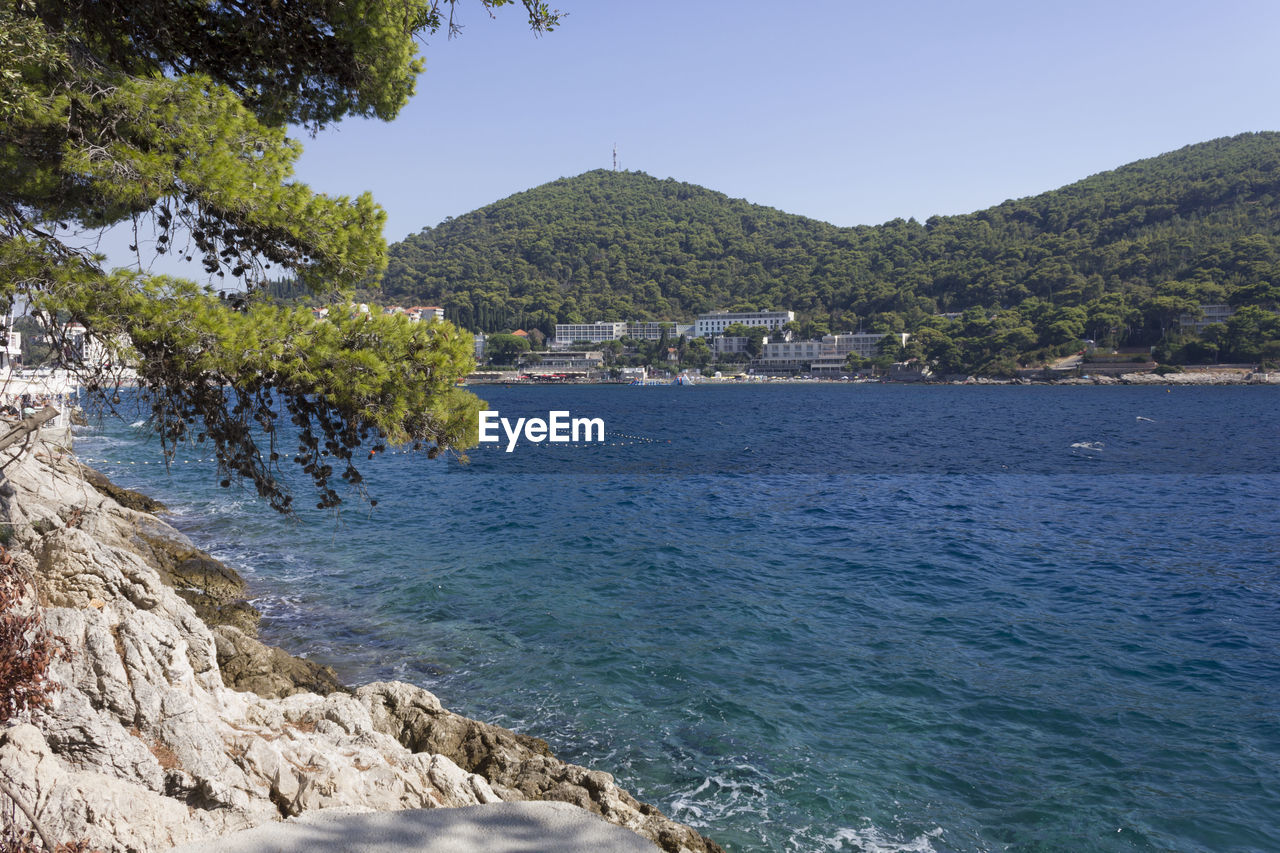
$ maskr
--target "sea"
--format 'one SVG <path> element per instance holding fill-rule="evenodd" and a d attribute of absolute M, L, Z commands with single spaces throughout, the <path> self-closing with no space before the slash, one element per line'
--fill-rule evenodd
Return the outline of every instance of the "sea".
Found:
<path fill-rule="evenodd" d="M 206 447 L 184 447 L 166 467 L 138 412 L 95 423 L 76 438 L 80 457 L 118 482 L 164 501 L 170 521 L 249 580 L 265 640 L 334 667 L 348 683 L 400 678 L 434 691 L 450 709 L 546 739 L 559 757 L 613 774 L 621 786 L 735 851 L 1280 851 L 1280 387 L 1070 387 L 1066 386 L 709 385 L 489 387 L 474 389 L 502 418 L 549 418 L 552 411 L 604 422 L 603 441 L 484 443 L 463 460 L 391 450 L 360 462 L 368 495 L 351 494 L 339 512 L 304 510 L 295 519 L 276 515 L 246 487 L 221 488 Z M 314 496 L 296 479 L 299 505 Z"/>

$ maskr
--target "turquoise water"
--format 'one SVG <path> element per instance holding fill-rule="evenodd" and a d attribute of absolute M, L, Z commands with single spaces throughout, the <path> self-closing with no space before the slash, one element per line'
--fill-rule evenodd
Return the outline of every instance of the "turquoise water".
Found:
<path fill-rule="evenodd" d="M 166 500 L 179 527 L 246 574 L 265 614 L 265 638 L 333 665 L 351 682 L 394 677 L 428 686 L 451 708 L 546 738 L 561 757 L 615 773 L 621 784 L 736 851 L 761 850 L 1280 850 L 1280 392 L 1266 388 L 989 388 L 845 386 L 481 389 L 505 417 L 561 410 L 606 420 L 606 444 L 477 449 L 470 465 L 391 453 L 366 464 L 370 491 L 380 504 L 285 521 L 243 491 L 217 489 L 209 465 L 189 456 L 166 473 L 135 432 L 117 424 L 79 440 L 79 452 L 117 480 Z"/>

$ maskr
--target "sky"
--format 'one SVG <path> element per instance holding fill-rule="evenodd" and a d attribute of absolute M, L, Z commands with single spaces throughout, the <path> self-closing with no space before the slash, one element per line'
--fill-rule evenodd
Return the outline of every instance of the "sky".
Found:
<path fill-rule="evenodd" d="M 620 168 L 698 184 L 727 195 L 843 226 L 970 212 L 1059 187 L 1098 172 L 1207 140 L 1248 131 L 1280 129 L 1280 4 L 1273 0 L 1054 2 L 1043 0 L 792 0 L 693 0 L 664 4 L 601 0 L 552 0 L 566 15 L 556 32 L 535 37 L 517 7 L 500 9 L 492 19 L 475 0 L 461 0 L 462 36 L 433 35 L 421 47 L 428 63 L 415 97 L 393 123 L 348 119 L 304 142 L 296 178 L 327 195 L 371 193 L 387 211 L 388 242 L 540 184 L 612 165 L 615 144 Z M 112 261 L 127 263 L 125 234 L 102 243 Z M 202 279 L 198 267 L 164 267 L 164 258 L 151 269 Z"/>

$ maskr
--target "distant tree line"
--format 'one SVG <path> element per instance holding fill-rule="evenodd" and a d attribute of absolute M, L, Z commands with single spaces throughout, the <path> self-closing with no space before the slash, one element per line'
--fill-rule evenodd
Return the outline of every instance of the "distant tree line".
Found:
<path fill-rule="evenodd" d="M 1280 304 L 1280 133 L 1255 133 L 1199 144 L 1088 178 L 1061 189 L 966 215 L 892 221 L 876 227 L 842 228 L 734 199 L 696 186 L 633 172 L 596 171 L 544 185 L 420 232 L 391 247 L 381 300 L 443 305 L 447 318 L 462 327 L 487 332 L 525 328 L 552 335 L 556 322 L 590 322 L 598 319 L 685 320 L 704 311 L 788 308 L 797 311 L 802 331 L 913 332 L 913 353 L 956 371 L 1002 372 L 1072 350 L 1086 337 L 1106 346 L 1157 347 L 1170 360 L 1280 361 L 1280 336 L 1272 313 Z M 1234 322 L 1200 336 L 1185 334 L 1177 321 L 1203 303 L 1226 303 L 1240 309 Z"/>

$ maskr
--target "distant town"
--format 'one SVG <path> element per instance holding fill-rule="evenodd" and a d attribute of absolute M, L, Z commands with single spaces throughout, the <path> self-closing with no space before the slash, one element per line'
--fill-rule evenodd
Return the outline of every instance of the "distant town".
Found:
<path fill-rule="evenodd" d="M 515 367 L 521 375 L 534 380 L 635 380 L 685 373 L 718 376 L 845 378 L 895 371 L 901 374 L 913 370 L 901 358 L 910 337 L 907 333 L 815 331 L 797 323 L 794 311 L 717 311 L 699 315 L 694 323 L 639 321 L 608 321 L 556 324 L 554 339 L 540 341 L 541 334 L 518 329 L 507 335 L 477 335 L 477 359 L 490 365 Z"/>
<path fill-rule="evenodd" d="M 865 330 L 832 332 L 819 322 L 799 321 L 791 310 L 732 311 L 722 309 L 698 315 L 692 323 L 624 320 L 556 324 L 554 338 L 535 328 L 487 334 L 474 332 L 477 369 L 467 377 L 469 382 L 641 382 L 703 378 L 731 380 L 805 379 L 860 381 L 971 381 L 974 377 L 934 373 L 910 333 Z M 110 352 L 77 323 L 63 327 L 56 345 L 27 319 L 8 318 L 8 339 L 0 350 L 0 368 L 33 367 L 48 363 L 55 349 L 61 350 L 61 362 L 95 368 L 112 367 Z M 1092 340 L 1081 340 L 1078 349 L 1041 367 L 1020 369 L 1010 379 L 1063 381 L 1076 377 L 1096 380 L 1163 372 L 1149 348 L 1123 350 L 1095 347 Z M 317 321 L 327 319 L 333 311 L 404 316 L 412 322 L 444 321 L 446 311 L 440 306 L 381 306 L 355 303 L 310 308 Z M 1197 312 L 1179 317 L 1179 327 L 1192 335 L 1230 320 L 1235 310 L 1229 305 L 1205 304 Z M 1216 380 L 1231 381 L 1237 378 L 1221 372 L 1241 371 L 1241 379 L 1275 381 L 1275 373 L 1257 374 L 1252 365 L 1214 365 L 1196 370 L 1214 370 Z M 938 317 L 951 321 L 960 315 L 943 314 Z"/>
<path fill-rule="evenodd" d="M 736 311 L 718 310 L 698 315 L 693 323 L 623 320 L 555 324 L 555 336 L 548 339 L 540 329 L 519 329 L 493 334 L 475 333 L 475 355 L 478 368 L 468 379 L 481 382 L 639 382 L 656 378 L 795 379 L 918 381 L 956 381 L 972 377 L 934 375 L 909 333 L 865 330 L 833 332 L 818 323 L 799 321 L 791 310 Z M 1092 340 L 1081 340 L 1080 349 L 1042 367 L 1020 370 L 1017 378 L 1059 380 L 1077 376 L 1100 378 L 1159 372 L 1149 348 L 1119 351 L 1096 349 Z M 1178 319 L 1182 328 L 1197 335 L 1209 325 L 1226 323 L 1235 311 L 1230 305 L 1208 304 Z M 354 310 L 400 314 L 418 322 L 444 319 L 444 309 L 437 306 L 387 307 L 376 309 L 361 303 Z M 331 308 L 316 308 L 315 315 L 323 319 Z M 960 314 L 941 314 L 942 319 L 955 320 Z"/>
<path fill-rule="evenodd" d="M 554 338 L 548 338 L 539 330 L 516 329 L 507 333 L 475 334 L 476 379 L 552 381 L 628 381 L 688 373 L 754 376 L 807 376 L 815 378 L 836 378 L 888 373 L 905 376 L 921 369 L 901 359 L 910 338 L 910 334 L 860 331 L 834 334 L 798 324 L 793 310 L 715 311 L 699 315 L 693 323 L 622 320 L 556 324 Z M 444 318 L 444 309 L 437 306 L 390 306 L 374 309 L 364 303 L 354 306 L 356 311 L 403 315 L 418 322 Z M 325 319 L 333 308 L 313 308 L 316 319 Z"/>

